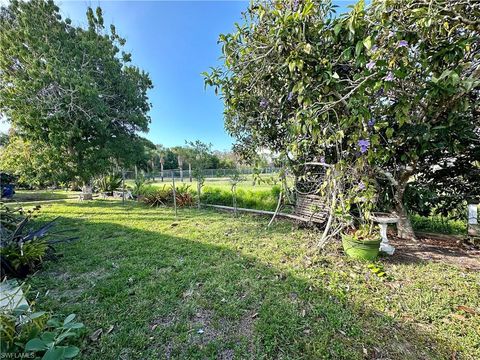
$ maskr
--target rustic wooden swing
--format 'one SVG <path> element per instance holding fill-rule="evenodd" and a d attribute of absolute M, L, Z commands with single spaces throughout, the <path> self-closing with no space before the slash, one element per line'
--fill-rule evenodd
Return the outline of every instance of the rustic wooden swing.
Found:
<path fill-rule="evenodd" d="M 285 174 L 282 175 L 282 183 L 283 187 L 279 197 L 276 209 L 269 223 L 270 226 L 277 216 L 288 217 L 304 222 L 312 224 L 324 224 L 328 218 L 329 210 L 325 203 L 324 199 L 318 194 L 325 175 L 325 169 L 329 165 L 317 162 L 306 163 L 301 177 L 295 177 L 294 187 L 290 189 L 287 184 Z M 291 215 L 280 211 L 287 207 L 292 207 L 293 211 Z"/>

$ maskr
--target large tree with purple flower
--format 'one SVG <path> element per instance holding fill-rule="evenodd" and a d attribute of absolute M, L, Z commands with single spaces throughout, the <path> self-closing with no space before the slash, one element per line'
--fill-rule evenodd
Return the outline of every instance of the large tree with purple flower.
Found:
<path fill-rule="evenodd" d="M 355 185 L 356 193 L 373 189 L 377 196 L 390 195 L 391 205 L 399 215 L 399 235 L 406 238 L 414 235 L 404 203 L 405 190 L 412 181 L 432 181 L 436 170 L 447 168 L 467 181 L 474 181 L 479 169 L 480 125 L 479 117 L 480 77 L 480 3 L 472 0 L 453 1 L 439 0 L 395 0 L 373 1 L 367 6 L 361 0 L 346 14 L 337 15 L 331 1 L 309 0 L 301 1 L 280 0 L 253 3 L 244 14 L 244 22 L 237 25 L 235 33 L 220 35 L 225 65 L 205 74 L 206 84 L 216 87 L 224 99 L 226 128 L 236 140 L 236 150 L 248 158 L 253 158 L 258 148 L 268 148 L 283 155 L 285 160 L 293 166 L 322 157 L 339 171 L 351 177 L 349 189 L 360 180 L 362 186 Z M 448 171 L 443 173 L 448 181 Z"/>

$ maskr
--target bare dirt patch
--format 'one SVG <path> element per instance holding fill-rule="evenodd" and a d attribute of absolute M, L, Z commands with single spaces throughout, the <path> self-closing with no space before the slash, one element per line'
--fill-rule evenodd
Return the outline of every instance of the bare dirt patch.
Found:
<path fill-rule="evenodd" d="M 427 261 L 439 262 L 460 267 L 460 268 L 470 270 L 480 270 L 480 251 L 472 246 L 466 244 L 457 237 L 451 237 L 443 235 L 428 234 L 422 235 L 418 237 L 418 242 L 409 241 L 397 238 L 394 234 L 389 234 L 390 241 L 396 249 L 395 254 L 386 260 L 394 263 L 413 263 Z"/>

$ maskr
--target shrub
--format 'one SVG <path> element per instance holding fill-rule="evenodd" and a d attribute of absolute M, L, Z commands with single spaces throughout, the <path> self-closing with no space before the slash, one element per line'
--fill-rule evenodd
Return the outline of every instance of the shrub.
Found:
<path fill-rule="evenodd" d="M 424 217 L 415 214 L 411 216 L 412 225 L 416 231 L 420 231 L 437 233 L 448 234 L 466 234 L 467 228 L 466 221 L 456 220 L 451 219 L 439 215 Z"/>
<path fill-rule="evenodd" d="M 70 241 L 77 238 L 65 238 L 46 241 L 45 238 L 49 235 L 49 231 L 56 225 L 56 219 L 36 229 L 28 228 L 32 218 L 36 217 L 35 212 L 39 210 L 40 206 L 26 212 L 21 209 L 11 209 L 3 204 L 0 204 L 1 214 L 6 214 L 10 220 L 5 222 L 0 222 L 0 275 L 3 279 L 6 276 L 22 278 L 32 272 L 41 264 L 44 257 L 49 253 L 52 254 L 54 250 L 51 244 L 63 241 Z"/>
<path fill-rule="evenodd" d="M 173 187 L 165 185 L 162 187 L 158 187 L 150 186 L 145 189 L 144 197 L 142 199 L 145 204 L 152 206 L 173 206 Z M 194 196 L 194 192 L 190 189 L 190 185 L 185 184 L 179 187 L 176 187 L 176 200 L 177 206 L 182 207 L 189 206 L 193 206 L 195 202 Z"/>
<path fill-rule="evenodd" d="M 149 187 L 145 193 L 142 201 L 146 204 L 152 206 L 152 207 L 157 206 L 166 206 L 173 202 L 173 192 L 165 185 L 162 187 Z"/>
<path fill-rule="evenodd" d="M 177 206 L 182 207 L 191 206 L 195 205 L 194 192 L 190 190 L 191 186 L 189 185 L 183 184 L 183 185 L 177 188 L 176 189 L 176 200 Z M 173 189 L 172 187 L 172 191 L 173 193 Z"/>
<path fill-rule="evenodd" d="M 135 196 L 144 195 L 144 191 L 146 186 L 146 181 L 145 177 L 141 174 L 138 176 L 137 176 L 134 182 L 134 185 L 132 189 L 132 194 Z"/>
<path fill-rule="evenodd" d="M 0 313 L 0 343 L 3 354 L 19 354 L 32 353 L 39 357 L 43 355 L 43 359 L 62 359 L 73 358 L 79 353 L 79 349 L 75 346 L 71 345 L 73 338 L 77 337 L 84 326 L 82 323 L 74 322 L 75 314 L 71 314 L 62 321 L 58 321 L 55 317 L 50 317 L 46 312 L 42 311 L 34 312 L 31 305 L 25 304 L 15 307 L 6 306 L 1 308 Z M 13 297 L 18 294 L 14 292 L 9 295 L 2 296 L 2 300 L 13 303 Z M 22 288 L 17 286 L 15 282 L 9 282 L 5 285 L 13 289 L 17 288 L 19 292 Z"/>

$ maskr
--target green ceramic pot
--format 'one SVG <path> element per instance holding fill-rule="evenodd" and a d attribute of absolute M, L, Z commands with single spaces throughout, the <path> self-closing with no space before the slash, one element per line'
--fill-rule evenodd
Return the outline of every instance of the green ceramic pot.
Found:
<path fill-rule="evenodd" d="M 354 236 L 347 234 L 342 234 L 342 242 L 345 253 L 352 258 L 372 261 L 376 259 L 379 253 L 379 249 L 381 241 L 380 236 L 378 239 L 365 241 L 356 239 Z"/>

